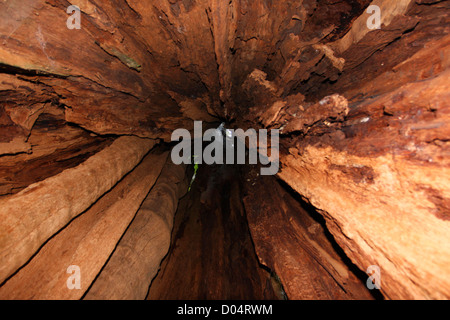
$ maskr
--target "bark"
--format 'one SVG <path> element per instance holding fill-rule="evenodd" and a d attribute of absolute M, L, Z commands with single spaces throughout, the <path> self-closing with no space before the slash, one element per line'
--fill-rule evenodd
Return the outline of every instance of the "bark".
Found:
<path fill-rule="evenodd" d="M 159 270 L 160 264 L 169 249 L 174 217 L 178 204 L 179 199 L 187 190 L 187 180 L 184 165 L 176 166 L 168 159 L 156 183 L 142 204 L 133 221 L 119 242 L 112 255 L 84 298 L 88 300 L 98 299 L 129 300 L 144 300 L 151 282 Z"/>
<path fill-rule="evenodd" d="M 249 299 L 277 299 L 270 280 L 270 274 L 260 267 L 253 247 L 241 199 L 242 190 L 239 181 L 236 177 L 239 173 L 239 168 L 234 166 L 220 165 L 206 166 L 200 165 L 196 178 L 188 194 L 181 200 L 176 216 L 172 238 L 172 246 L 161 266 L 161 270 L 153 281 L 148 293 L 147 300 L 177 300 L 182 299 L 221 300 L 232 299 L 236 300 Z"/>
<path fill-rule="evenodd" d="M 335 240 L 355 265 L 364 273 L 371 264 L 381 267 L 381 291 L 386 298 L 449 298 L 450 247 L 448 243 L 450 200 L 449 125 L 450 1 L 430 0 L 344 0 L 228 1 L 198 0 L 142 1 L 138 0 L 98 1 L 25 0 L 0 2 L 0 283 L 13 274 L 52 236 L 109 190 L 142 159 L 157 139 L 168 141 L 176 128 L 193 129 L 193 120 L 203 120 L 208 128 L 223 120 L 233 129 L 280 129 L 280 178 L 318 209 Z M 81 11 L 81 29 L 68 30 L 66 9 L 69 4 L 79 4 Z M 381 27 L 371 30 L 367 24 L 371 14 L 366 11 L 370 4 L 381 8 Z M 303 229 L 286 226 L 299 247 L 312 249 Z M 315 250 L 326 270 L 342 288 L 347 284 Z M 253 230 L 258 222 L 271 228 L 270 218 L 254 214 L 249 226 Z M 253 238 L 267 237 L 267 231 L 253 231 Z M 102 156 L 112 151 L 105 160 L 93 162 L 97 155 Z M 286 281 L 293 275 L 290 271 L 279 279 Z M 281 271 L 280 263 L 272 260 L 271 265 Z M 203 276 L 197 267 L 191 267 L 196 276 Z M 271 240 L 281 246 L 282 235 Z M 155 139 L 147 142 L 130 136 Z M 278 261 L 289 260 L 278 252 Z M 305 252 L 305 260 L 314 263 Z"/>
<path fill-rule="evenodd" d="M 140 206 L 159 175 L 167 157 L 167 152 L 161 153 L 151 152 L 143 159 L 141 164 L 128 174 L 110 191 L 102 197 L 86 211 L 48 241 L 31 260 L 0 288 L 0 298 L 5 299 L 80 299 L 98 274 L 134 217 Z M 68 283 L 72 281 L 69 266 L 78 266 L 80 271 L 81 288 L 70 289 Z"/>
<path fill-rule="evenodd" d="M 0 268 L 0 278 L 2 282 L 27 261 L 39 248 L 42 244 L 63 227 L 72 219 L 84 211 L 106 192 L 112 188 L 125 174 L 134 168 L 154 145 L 155 141 L 131 137 L 120 137 L 112 145 L 99 152 L 78 166 L 42 181 L 31 185 L 22 191 L 0 202 L 0 257 L 3 262 Z"/>
<path fill-rule="evenodd" d="M 299 204 L 299 200 L 295 198 L 285 190 L 273 176 L 259 176 L 256 170 L 250 170 L 245 177 L 245 193 L 244 202 L 250 229 L 256 252 L 261 263 L 277 274 L 289 299 L 300 300 L 321 300 L 374 299 L 365 286 L 365 282 L 355 276 L 354 271 L 355 266 L 348 262 L 343 252 L 337 253 L 335 249 L 336 244 L 328 237 L 321 221 L 318 217 L 313 218 L 305 208 Z"/>

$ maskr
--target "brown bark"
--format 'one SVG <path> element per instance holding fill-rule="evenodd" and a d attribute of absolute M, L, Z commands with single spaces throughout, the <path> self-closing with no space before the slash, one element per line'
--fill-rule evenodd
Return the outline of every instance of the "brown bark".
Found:
<path fill-rule="evenodd" d="M 288 298 L 296 300 L 359 299 L 374 299 L 366 288 L 364 282 L 357 278 L 348 264 L 348 261 L 344 261 L 343 254 L 338 255 L 320 222 L 313 219 L 304 207 L 283 188 L 275 178 L 270 176 L 258 176 L 256 169 L 247 173 L 245 180 L 245 195 L 244 202 L 251 234 L 260 263 L 274 271 L 280 279 Z"/>
<path fill-rule="evenodd" d="M 167 158 L 168 152 L 160 153 L 152 152 L 145 157 L 140 165 L 127 175 L 110 191 L 103 196 L 91 207 L 48 241 L 31 260 L 0 288 L 0 298 L 5 299 L 80 299 L 87 290 L 105 263 L 132 220 L 148 192 L 155 182 Z M 80 270 L 81 289 L 69 289 L 67 283 L 71 275 L 67 270 L 72 265 L 78 266 Z"/>
<path fill-rule="evenodd" d="M 112 255 L 84 298 L 88 300 L 99 299 L 124 299 L 141 300 L 145 299 L 151 282 L 159 269 L 161 261 L 167 253 L 170 244 L 174 215 L 177 208 L 179 199 L 187 190 L 186 169 L 184 165 L 176 166 L 168 159 L 157 181 L 142 204 L 133 221 L 119 242 Z"/>
<path fill-rule="evenodd" d="M 354 124 L 350 127 L 345 122 L 335 126 L 334 130 L 316 127 L 318 134 L 308 136 L 301 141 L 292 142 L 288 154 L 281 155 L 283 166 L 279 176 L 293 187 L 298 192 L 310 200 L 314 206 L 324 211 L 328 227 L 347 254 L 364 271 L 371 265 L 378 265 L 381 269 L 383 284 L 381 289 L 386 296 L 395 299 L 413 299 L 427 298 L 442 299 L 450 295 L 448 279 L 450 250 L 447 239 L 450 225 L 448 215 L 449 207 L 449 178 L 448 148 L 445 142 L 449 134 L 448 105 L 444 102 L 450 99 L 447 89 L 449 74 L 445 73 L 433 79 L 407 85 L 387 94 L 360 105 L 361 115 L 350 114 L 348 121 Z M 371 114 L 361 111 L 372 109 Z"/>
<path fill-rule="evenodd" d="M 364 272 L 370 264 L 381 267 L 382 293 L 386 298 L 449 298 L 450 247 L 448 243 L 450 200 L 449 126 L 450 2 L 439 0 L 288 0 L 284 1 L 148 0 L 90 1 L 25 0 L 0 2 L 0 257 L 0 283 L 17 270 L 53 235 L 110 189 L 138 163 L 156 141 L 140 140 L 134 136 L 168 141 L 176 128 L 193 129 L 193 120 L 202 120 L 210 127 L 223 120 L 235 128 L 280 129 L 280 178 L 318 209 L 325 219 L 327 228 L 354 264 Z M 69 30 L 66 26 L 68 4 L 79 4 L 81 11 L 81 29 Z M 370 14 L 366 10 L 371 3 L 381 8 L 381 27 L 373 30 L 366 25 Z M 286 227 L 299 247 L 312 249 L 301 228 Z M 270 218 L 253 212 L 254 224 L 261 223 L 268 228 L 272 226 Z M 196 278 L 212 280 L 213 274 L 200 274 L 198 266 L 191 266 Z M 205 218 L 199 226 L 190 221 L 193 230 L 219 221 Z M 215 238 L 219 246 L 228 242 L 203 230 L 204 239 Z M 344 281 L 327 266 L 323 267 L 340 286 Z M 108 160 L 93 162 L 97 155 L 101 157 L 109 151 Z M 267 230 L 260 229 L 253 237 L 267 237 Z M 269 240 L 283 246 L 282 235 Z M 277 252 L 277 260 L 285 262 L 288 258 Z M 280 262 L 272 261 L 274 268 L 281 270 Z M 330 297 L 335 289 L 323 289 Z M 192 254 L 203 257 L 200 248 Z M 228 286 L 214 288 L 228 292 Z M 174 260 L 183 261 L 176 251 Z M 289 271 L 282 280 L 295 275 Z M 315 264 L 305 252 L 305 260 Z M 313 279 L 313 271 L 304 266 Z"/>
<path fill-rule="evenodd" d="M 248 230 L 244 209 L 241 200 L 241 188 L 237 178 L 238 167 L 224 165 L 208 166 L 200 165 L 196 178 L 189 193 L 181 200 L 174 224 L 171 249 L 161 265 L 161 270 L 153 281 L 146 299 L 152 300 L 167 299 L 209 300 L 220 299 L 276 299 L 277 297 L 272 287 L 269 274 L 259 266 Z"/>
<path fill-rule="evenodd" d="M 128 172 L 136 166 L 155 143 L 154 141 L 132 137 L 120 137 L 113 144 L 91 157 L 83 163 L 74 168 L 66 170 L 59 174 L 37 183 L 31 185 L 19 193 L 0 201 L 0 255 L 2 262 L 0 269 L 0 281 L 5 280 L 34 254 L 42 244 L 71 220 L 86 209 L 102 195 L 111 188 Z"/>

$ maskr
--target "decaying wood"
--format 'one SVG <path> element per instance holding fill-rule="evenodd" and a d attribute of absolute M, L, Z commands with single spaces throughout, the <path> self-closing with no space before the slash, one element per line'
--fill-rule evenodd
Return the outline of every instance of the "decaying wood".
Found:
<path fill-rule="evenodd" d="M 450 228 L 448 214 L 450 206 L 449 157 L 448 138 L 450 131 L 448 82 L 450 78 L 448 58 L 448 37 L 444 32 L 418 50 L 409 59 L 389 61 L 386 53 L 375 54 L 369 50 L 359 50 L 348 52 L 354 60 L 364 61 L 370 59 L 382 66 L 387 63 L 392 69 L 370 81 L 364 79 L 360 88 L 351 79 L 362 78 L 358 72 L 369 77 L 376 68 L 370 63 L 346 65 L 343 70 L 344 75 L 336 87 L 328 86 L 328 93 L 335 87 L 334 94 L 312 102 L 305 102 L 305 96 L 300 94 L 280 96 L 281 89 L 275 81 L 268 81 L 264 76 L 257 78 L 251 73 L 245 83 L 249 97 L 256 91 L 253 103 L 260 103 L 251 108 L 245 123 L 250 123 L 255 113 L 261 126 L 281 128 L 281 168 L 279 176 L 301 195 L 309 200 L 326 218 L 328 228 L 348 256 L 363 272 L 373 265 L 380 267 L 383 284 L 381 290 L 385 297 L 395 299 L 444 299 L 450 296 L 448 279 L 450 248 L 446 239 Z M 398 40 L 405 46 L 415 42 L 426 41 L 426 25 L 435 26 L 425 15 L 425 25 L 417 25 L 418 31 Z M 374 34 L 369 32 L 349 47 L 355 49 L 377 40 Z M 411 20 L 401 18 L 392 21 L 392 25 L 399 24 L 405 27 Z M 440 18 L 448 22 L 449 15 L 443 10 Z M 401 52 L 401 44 L 392 48 L 395 52 Z M 396 28 L 380 32 L 398 32 L 401 28 Z M 345 75 L 351 69 L 355 74 Z M 342 102 L 328 98 L 333 96 Z"/>
<path fill-rule="evenodd" d="M 72 219 L 85 210 L 102 195 L 111 188 L 128 172 L 136 166 L 143 157 L 154 145 L 156 141 L 131 137 L 120 137 L 109 146 L 96 154 L 78 166 L 64 171 L 57 175 L 40 182 L 31 185 L 22 191 L 0 202 L 0 255 L 2 263 L 0 267 L 0 281 L 3 281 L 28 260 L 46 240 L 58 231 Z"/>
<path fill-rule="evenodd" d="M 242 192 L 239 181 L 236 177 L 239 173 L 239 166 L 213 165 L 211 166 L 200 166 L 191 189 L 187 195 L 181 199 L 174 223 L 172 238 L 172 244 L 169 252 L 161 265 L 161 270 L 153 280 L 148 293 L 147 299 L 153 300 L 206 299 L 238 300 L 247 299 L 273 299 L 277 298 L 270 281 L 270 274 L 260 267 L 253 247 L 241 198 Z"/>
<path fill-rule="evenodd" d="M 449 128 L 450 2 L 439 0 L 337 0 L 241 1 L 186 0 L 155 1 L 89 1 L 24 0 L 0 2 L 0 283 L 29 260 L 47 240 L 114 186 L 124 175 L 135 167 L 155 142 L 128 137 L 119 138 L 110 146 L 116 135 L 168 140 L 176 128 L 192 129 L 194 119 L 209 122 L 226 119 L 234 128 L 280 129 L 280 178 L 315 206 L 325 218 L 327 227 L 353 263 L 364 272 L 371 264 L 381 267 L 381 291 L 386 298 L 450 298 L 449 224 L 450 198 Z M 82 28 L 73 30 L 66 27 L 68 3 L 80 5 Z M 370 29 L 367 23 L 372 14 L 366 11 L 370 4 L 380 7 L 381 29 Z M 324 263 L 324 268 L 341 284 L 340 274 Z M 313 250 L 307 237 L 295 242 Z M 196 276 L 211 280 L 212 274 L 202 274 L 192 267 Z M 254 239 L 267 235 L 263 229 L 253 232 Z M 274 260 L 273 265 L 281 271 L 280 263 Z M 269 240 L 279 243 L 282 235 Z M 229 290 L 222 282 L 217 289 Z M 162 288 L 156 296 L 165 296 Z"/>
<path fill-rule="evenodd" d="M 72 126 L 64 121 L 64 110 L 45 107 L 43 111 L 33 125 L 33 129 L 27 139 L 27 144 L 31 145 L 28 152 L 15 155 L 4 156 L 0 157 L 0 195 L 9 195 L 17 193 L 36 182 L 42 181 L 67 169 L 75 167 L 109 145 L 114 141 L 114 137 L 103 137 L 92 134 L 76 126 Z M 14 143 L 12 140 L 10 144 Z"/>
<path fill-rule="evenodd" d="M 141 164 L 126 176 L 110 191 L 103 196 L 90 208 L 48 241 L 31 260 L 0 288 L 0 298 L 5 299 L 80 299 L 86 291 L 103 266 L 138 210 L 140 205 L 157 179 L 168 156 L 168 152 L 158 153 L 156 149 L 150 153 L 143 159 Z M 71 265 L 79 267 L 81 284 L 81 289 L 70 289 L 67 284 L 71 275 L 67 270 Z"/>
<path fill-rule="evenodd" d="M 450 296 L 450 284 L 447 275 L 450 270 L 450 246 L 447 240 L 450 229 L 449 209 L 450 189 L 450 171 L 448 139 L 449 133 L 449 100 L 448 85 L 450 73 L 446 71 L 435 78 L 406 85 L 389 93 L 363 103 L 349 115 L 349 119 L 333 129 L 322 125 L 310 130 L 311 136 L 293 142 L 289 147 L 289 153 L 281 156 L 283 165 L 279 176 L 323 212 L 329 229 L 345 252 L 364 271 L 371 265 L 380 266 L 383 282 L 381 290 L 387 297 L 395 299 L 419 299 L 426 298 L 443 299 Z"/>
<path fill-rule="evenodd" d="M 115 249 L 112 255 L 84 298 L 89 300 L 96 299 L 125 299 L 142 300 L 146 297 L 150 283 L 158 271 L 161 261 L 167 253 L 170 244 L 174 215 L 177 208 L 179 199 L 187 191 L 186 169 L 184 165 L 175 165 L 168 159 L 156 183 L 141 206 L 134 219 Z"/>
<path fill-rule="evenodd" d="M 254 245 L 260 262 L 275 272 L 282 282 L 286 293 L 289 299 L 299 300 L 308 299 L 373 299 L 363 282 L 355 276 L 341 256 L 337 254 L 331 241 L 327 238 L 323 226 L 312 218 L 299 202 L 283 189 L 276 179 L 270 176 L 258 176 L 255 171 L 249 171 L 246 176 L 244 202 Z"/>

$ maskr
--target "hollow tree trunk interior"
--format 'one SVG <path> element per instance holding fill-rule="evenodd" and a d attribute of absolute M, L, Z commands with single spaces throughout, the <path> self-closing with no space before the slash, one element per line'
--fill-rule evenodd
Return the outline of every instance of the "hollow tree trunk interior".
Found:
<path fill-rule="evenodd" d="M 0 299 L 440 299 L 450 299 L 450 35 L 450 1 L 431 0 L 251 0 L 113 0 L 8 0 L 0 2 Z M 228 130 L 278 132 L 277 174 L 262 174 L 265 163 L 196 163 L 196 157 L 207 149 L 207 142 L 192 152 L 189 163 L 174 163 L 172 132 L 185 128 L 198 143 L 194 124 L 201 121 L 203 131 L 216 128 L 225 142 Z M 268 138 L 267 144 L 260 143 L 258 152 L 272 150 L 272 163 L 275 144 Z M 253 150 L 248 139 L 246 157 Z"/>

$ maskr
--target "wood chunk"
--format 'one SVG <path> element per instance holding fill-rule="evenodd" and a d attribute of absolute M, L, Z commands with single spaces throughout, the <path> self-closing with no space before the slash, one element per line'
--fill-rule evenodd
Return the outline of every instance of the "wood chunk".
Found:
<path fill-rule="evenodd" d="M 0 155 L 12 155 L 22 153 L 30 153 L 32 148 L 30 143 L 26 142 L 23 138 L 17 137 L 16 137 L 12 139 L 14 140 L 8 141 L 10 142 L 4 143 L 0 142 Z"/>
<path fill-rule="evenodd" d="M 108 147 L 94 155 L 77 167 L 66 170 L 59 174 L 40 182 L 31 185 L 19 193 L 0 201 L 0 258 L 2 262 L 0 269 L 0 282 L 2 282 L 27 261 L 45 241 L 59 230 L 73 218 L 85 210 L 102 195 L 113 187 L 123 176 L 137 165 L 143 157 L 156 143 L 152 140 L 144 139 L 128 136 L 118 138 Z"/>
<path fill-rule="evenodd" d="M 187 191 L 187 183 L 184 165 L 175 165 L 168 159 L 157 181 L 140 208 L 131 224 L 104 268 L 89 290 L 84 299 L 90 300 L 95 299 L 126 299 L 141 300 L 145 299 L 150 283 L 158 271 L 161 261 L 169 250 L 174 215 L 178 205 L 178 200 Z"/>
<path fill-rule="evenodd" d="M 320 122 L 325 122 L 326 120 L 335 121 L 342 121 L 349 111 L 347 99 L 337 94 L 329 96 L 325 97 L 317 103 L 307 108 L 303 111 L 298 111 L 297 115 L 293 117 L 289 117 L 285 120 L 287 123 L 285 127 L 282 131 L 282 133 L 287 133 L 297 131 L 304 132 L 311 126 Z"/>
<path fill-rule="evenodd" d="M 0 288 L 0 299 L 79 299 L 86 291 L 105 263 L 121 237 L 132 220 L 148 192 L 155 182 L 168 156 L 168 152 L 152 152 L 143 159 L 141 164 L 124 178 L 109 192 L 102 197 L 90 208 L 45 244 L 31 261 L 20 270 Z M 81 289 L 69 289 L 67 283 L 71 274 L 66 270 L 73 265 L 80 267 Z"/>

